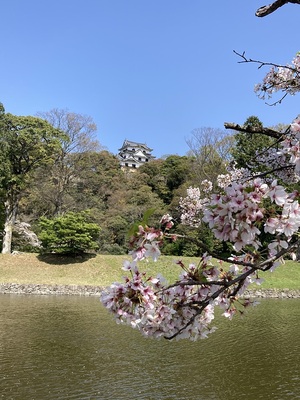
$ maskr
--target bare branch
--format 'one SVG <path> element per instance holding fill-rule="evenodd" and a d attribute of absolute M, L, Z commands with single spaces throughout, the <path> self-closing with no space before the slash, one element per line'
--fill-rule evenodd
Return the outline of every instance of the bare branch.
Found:
<path fill-rule="evenodd" d="M 258 17 L 264 17 L 272 13 L 284 5 L 290 3 L 296 4 L 300 4 L 300 0 L 276 0 L 276 1 L 266 6 L 263 6 L 258 9 L 255 14 Z"/>
<path fill-rule="evenodd" d="M 247 58 L 245 54 L 245 50 L 243 53 L 240 53 L 235 50 L 233 50 L 234 53 L 241 58 L 243 59 L 237 63 L 254 63 L 259 64 L 258 70 L 264 66 L 269 66 L 277 68 L 283 67 L 284 68 L 292 70 L 294 72 L 296 72 L 296 69 L 291 66 L 287 65 L 284 66 L 282 65 L 270 62 L 264 62 L 259 60 L 255 60 L 250 58 Z"/>
<path fill-rule="evenodd" d="M 265 102 L 265 104 L 270 106 L 274 106 L 278 104 L 281 104 L 284 99 L 288 94 L 289 93 L 285 93 L 281 98 L 273 103 L 269 103 Z"/>

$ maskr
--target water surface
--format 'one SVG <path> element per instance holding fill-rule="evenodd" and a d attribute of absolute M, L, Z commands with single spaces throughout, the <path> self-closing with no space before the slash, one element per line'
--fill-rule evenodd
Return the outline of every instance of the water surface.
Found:
<path fill-rule="evenodd" d="M 228 321 L 223 318 L 217 318 L 216 324 L 219 328 L 210 338 L 193 343 L 188 341 L 170 342 L 163 340 L 157 341 L 143 338 L 138 332 L 128 327 L 117 325 L 95 297 L 0 295 L 0 398 L 7 400 L 56 400 L 60 399 L 143 400 L 255 400 L 259 399 L 272 400 L 300 399 L 300 370 L 299 363 L 300 341 L 300 299 L 276 300 L 265 300 L 257 307 L 250 310 L 246 317 Z"/>

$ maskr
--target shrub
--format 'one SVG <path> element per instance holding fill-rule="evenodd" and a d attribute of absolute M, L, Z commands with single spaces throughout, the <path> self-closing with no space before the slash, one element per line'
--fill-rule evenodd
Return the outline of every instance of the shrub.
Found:
<path fill-rule="evenodd" d="M 62 254 L 69 254 L 76 255 L 84 253 L 91 250 L 96 250 L 98 246 L 97 240 L 100 232 L 100 228 L 96 223 L 91 222 L 89 213 L 86 211 L 81 212 L 70 212 L 58 217 L 50 219 L 43 217 L 39 220 L 39 224 L 40 232 L 38 236 L 42 244 L 43 251 L 48 252 L 52 252 Z"/>

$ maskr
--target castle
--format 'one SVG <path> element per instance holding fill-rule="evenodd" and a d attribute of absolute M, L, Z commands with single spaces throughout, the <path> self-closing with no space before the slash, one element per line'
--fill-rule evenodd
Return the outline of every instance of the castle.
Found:
<path fill-rule="evenodd" d="M 120 162 L 121 168 L 132 168 L 130 169 L 138 168 L 145 163 L 155 158 L 155 157 L 150 154 L 154 150 L 150 148 L 144 143 L 140 143 L 131 141 L 125 139 L 121 148 L 118 150 L 119 152 L 117 156 Z"/>

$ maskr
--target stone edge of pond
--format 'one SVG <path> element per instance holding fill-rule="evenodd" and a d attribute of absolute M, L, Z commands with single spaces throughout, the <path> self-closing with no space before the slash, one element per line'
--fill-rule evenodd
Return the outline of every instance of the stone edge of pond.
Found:
<path fill-rule="evenodd" d="M 103 289 L 103 286 L 81 285 L 57 285 L 35 284 L 2 283 L 0 283 L 0 294 L 20 294 L 43 295 L 69 295 L 92 296 L 100 296 Z M 246 291 L 243 297 L 258 298 L 300 298 L 300 290 L 278 289 L 258 289 L 254 290 L 250 290 Z"/>
<path fill-rule="evenodd" d="M 86 285 L 58 285 L 36 284 L 29 284 L 7 283 L 0 283 L 0 294 L 22 294 L 45 295 L 70 295 L 93 296 L 97 296 L 101 294 L 103 287 L 98 286 Z"/>

